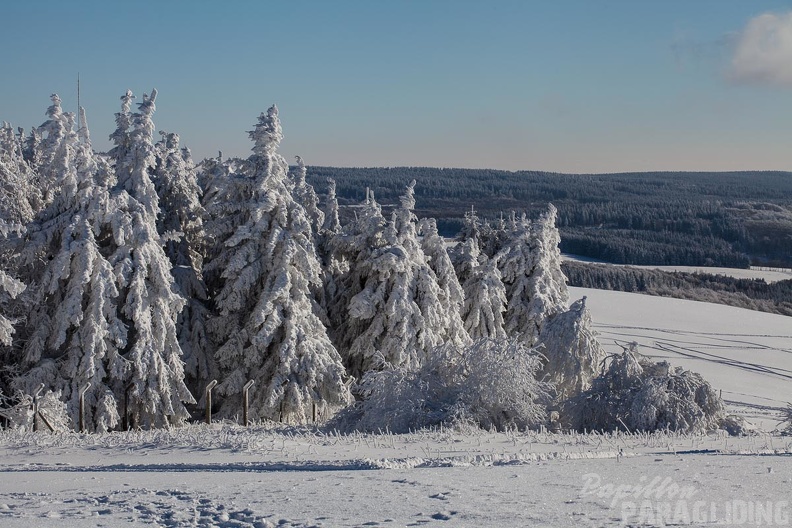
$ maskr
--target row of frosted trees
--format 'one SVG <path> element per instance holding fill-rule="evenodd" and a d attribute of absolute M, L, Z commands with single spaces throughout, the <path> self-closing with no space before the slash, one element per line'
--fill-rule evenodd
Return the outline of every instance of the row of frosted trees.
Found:
<path fill-rule="evenodd" d="M 243 386 L 252 379 L 251 418 L 309 422 L 319 408 L 325 417 L 375 393 L 371 387 L 381 372 L 417 372 L 439 363 L 452 370 L 475 354 L 485 359 L 481 342 L 498 343 L 498 350 L 520 350 L 542 360 L 529 367 L 532 379 L 551 383 L 526 397 L 552 392 L 556 402 L 566 401 L 588 389 L 605 355 L 593 335 L 583 300 L 568 308 L 568 295 L 560 264 L 554 207 L 535 222 L 514 215 L 491 224 L 481 222 L 471 210 L 457 244 L 449 250 L 432 219 L 416 219 L 412 184 L 388 217 L 372 195 L 347 215 L 340 215 L 332 180 L 322 200 L 306 181 L 307 167 L 299 157 L 293 170 L 277 151 L 283 136 L 276 106 L 268 109 L 251 130 L 252 154 L 248 159 L 208 159 L 196 165 L 175 134 L 164 132 L 156 142 L 153 120 L 157 92 L 151 91 L 132 112 L 133 94 L 124 94 L 109 153 L 94 152 L 82 108 L 79 130 L 54 94 L 46 122 L 26 135 L 5 124 L 0 133 L 2 268 L 0 272 L 0 337 L 3 343 L 2 391 L 17 402 L 44 386 L 76 427 L 80 397 L 83 393 L 87 430 L 107 431 L 127 423 L 146 428 L 179 425 L 204 406 L 203 389 L 210 380 L 219 380 L 213 413 L 230 419 L 239 413 Z"/>

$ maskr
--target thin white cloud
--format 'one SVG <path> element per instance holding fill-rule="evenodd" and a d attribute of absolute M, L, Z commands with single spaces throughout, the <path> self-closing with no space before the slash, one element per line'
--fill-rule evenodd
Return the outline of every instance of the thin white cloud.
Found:
<path fill-rule="evenodd" d="M 730 80 L 737 82 L 760 83 L 792 87 L 792 12 L 778 14 L 772 13 L 763 14 L 751 19 L 746 26 L 737 36 L 727 76 Z"/>

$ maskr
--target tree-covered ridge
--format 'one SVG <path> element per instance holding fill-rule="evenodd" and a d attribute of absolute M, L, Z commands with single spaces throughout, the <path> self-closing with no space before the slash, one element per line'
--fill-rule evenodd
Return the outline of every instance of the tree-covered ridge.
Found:
<path fill-rule="evenodd" d="M 643 293 L 660 296 L 710 302 L 766 312 L 792 316 L 792 279 L 768 283 L 761 279 L 744 279 L 704 273 L 672 272 L 623 266 L 565 261 L 562 265 L 562 269 L 567 278 L 570 286 L 608 290 Z"/>
<path fill-rule="evenodd" d="M 462 213 L 472 206 L 484 217 L 496 217 L 503 211 L 525 211 L 532 216 L 538 215 L 549 201 L 558 208 L 558 224 L 562 238 L 561 250 L 618 263 L 708 265 L 747 267 L 750 263 L 792 266 L 792 173 L 771 171 L 710 173 L 694 172 L 672 172 L 575 175 L 528 171 L 513 172 L 492 170 L 397 167 L 393 168 L 346 168 L 310 167 L 308 178 L 321 191 L 328 176 L 335 180 L 340 204 L 352 204 L 361 200 L 367 187 L 375 193 L 383 204 L 395 203 L 401 189 L 412 179 L 416 179 L 416 214 L 436 218 L 440 232 L 449 237 L 462 228 Z"/>

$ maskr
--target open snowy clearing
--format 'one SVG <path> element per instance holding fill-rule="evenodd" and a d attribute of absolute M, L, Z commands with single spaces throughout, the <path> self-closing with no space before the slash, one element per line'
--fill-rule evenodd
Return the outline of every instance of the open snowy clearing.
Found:
<path fill-rule="evenodd" d="M 665 434 L 646 436 L 437 431 L 402 435 L 341 435 L 308 429 L 269 426 L 243 427 L 194 425 L 180 430 L 92 435 L 0 432 L 0 525 L 5 526 L 329 526 L 514 526 L 729 525 L 787 525 L 791 522 L 788 492 L 792 483 L 792 439 L 763 433 L 748 438 L 732 438 L 719 434 L 699 437 Z M 730 409 L 772 430 L 792 390 L 792 329 L 788 318 L 725 306 L 617 292 L 571 288 L 572 299 L 585 295 L 603 344 L 614 353 L 620 343 L 638 340 L 644 353 L 700 372 L 724 393 Z M 638 496 L 614 497 L 617 486 L 628 486 Z"/>
<path fill-rule="evenodd" d="M 641 353 L 658 360 L 667 360 L 672 364 L 701 373 L 715 389 L 720 390 L 730 412 L 741 415 L 767 431 L 774 430 L 780 419 L 779 413 L 792 399 L 792 320 L 788 317 L 715 304 L 618 292 L 570 287 L 570 296 L 574 299 L 585 296 L 600 341 L 609 352 L 619 352 L 622 344 L 638 341 Z"/>
<path fill-rule="evenodd" d="M 737 439 L 715 434 L 703 438 L 662 434 L 648 436 L 519 434 L 440 431 L 401 435 L 334 435 L 303 429 L 196 425 L 179 430 L 87 436 L 74 434 L 55 436 L 12 433 L 0 434 L 3 477 L 0 481 L 0 525 L 5 526 L 121 526 L 151 524 L 161 526 L 615 526 L 638 519 L 632 508 L 647 499 L 659 518 L 668 504 L 679 507 L 673 488 L 688 490 L 682 501 L 688 518 L 694 515 L 697 501 L 707 504 L 704 512 L 715 524 L 724 521 L 735 500 L 769 507 L 776 525 L 788 520 L 787 491 L 792 483 L 792 440 L 766 435 Z M 654 491 L 643 491 L 638 497 L 613 497 L 613 486 L 645 486 L 654 481 Z"/>

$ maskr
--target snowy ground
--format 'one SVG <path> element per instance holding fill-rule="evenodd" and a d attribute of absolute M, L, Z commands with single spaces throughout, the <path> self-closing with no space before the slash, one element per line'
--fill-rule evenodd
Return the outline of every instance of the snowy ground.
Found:
<path fill-rule="evenodd" d="M 792 483 L 792 440 L 767 435 L 738 439 L 713 434 L 707 437 L 661 435 L 640 437 L 587 435 L 509 434 L 440 431 L 410 435 L 342 436 L 290 429 L 191 426 L 178 432 L 130 433 L 100 436 L 64 435 L 57 438 L 14 433 L 0 435 L 3 477 L 0 481 L 0 526 L 32 526 L 300 526 L 616 526 L 637 521 L 641 511 L 646 520 L 683 524 L 705 518 L 716 524 L 726 520 L 727 509 L 769 507 L 775 524 L 789 523 L 788 491 Z M 615 486 L 632 486 L 638 497 L 614 497 Z"/>
<path fill-rule="evenodd" d="M 570 296 L 575 299 L 585 296 L 601 343 L 611 352 L 621 351 L 620 345 L 633 341 L 638 342 L 642 353 L 700 373 L 717 389 L 722 391 L 722 396 L 732 412 L 742 415 L 767 431 L 772 431 L 780 421 L 779 413 L 792 399 L 792 318 L 722 305 L 628 293 L 570 287 Z"/>
<path fill-rule="evenodd" d="M 0 432 L 0 527 L 58 526 L 302 526 L 503 526 L 744 525 L 792 525 L 792 438 L 763 433 L 740 439 L 717 434 L 694 437 L 665 434 L 646 436 L 520 434 L 448 431 L 425 432 L 408 435 L 338 435 L 309 429 L 196 425 L 173 431 L 137 432 L 95 435 Z M 616 352 L 619 344 L 637 339 L 643 352 L 701 372 L 722 393 L 732 409 L 755 420 L 768 430 L 776 426 L 778 412 L 792 396 L 792 325 L 789 318 L 723 306 L 634 294 L 572 288 L 573 299 L 585 295 L 604 345 Z"/>

